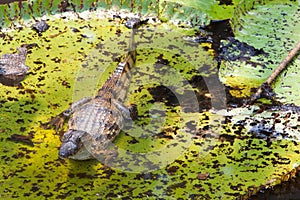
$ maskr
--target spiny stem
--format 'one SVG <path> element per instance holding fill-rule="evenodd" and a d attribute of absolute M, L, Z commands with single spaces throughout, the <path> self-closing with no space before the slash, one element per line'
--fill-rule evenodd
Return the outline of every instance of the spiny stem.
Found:
<path fill-rule="evenodd" d="M 268 78 L 259 88 L 255 94 L 251 97 L 249 104 L 253 104 L 260 96 L 263 90 L 263 85 L 268 84 L 266 85 L 270 85 L 277 77 L 282 71 L 282 70 L 286 68 L 286 67 L 291 61 L 298 53 L 300 49 L 300 42 L 298 42 L 296 46 L 291 50 L 287 56 L 280 64 L 275 70 Z"/>

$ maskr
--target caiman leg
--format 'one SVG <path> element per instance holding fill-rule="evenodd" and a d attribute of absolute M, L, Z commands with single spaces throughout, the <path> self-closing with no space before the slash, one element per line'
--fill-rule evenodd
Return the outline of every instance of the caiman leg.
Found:
<path fill-rule="evenodd" d="M 126 120 L 136 120 L 138 116 L 138 114 L 137 105 L 135 104 L 131 104 L 127 107 L 125 106 L 121 103 L 117 101 L 113 101 L 113 102 L 115 105 L 121 112 L 123 116 Z"/>
<path fill-rule="evenodd" d="M 53 126 L 55 126 L 55 129 L 57 133 L 61 131 L 63 127 L 63 125 L 67 117 L 68 117 L 77 110 L 83 105 L 92 100 L 92 98 L 90 97 L 86 97 L 74 103 L 72 103 L 70 107 L 66 110 L 62 112 L 56 116 L 51 118 L 51 120 L 43 126 L 47 129 L 48 129 Z"/>
<path fill-rule="evenodd" d="M 68 109 L 61 113 L 63 113 L 63 115 L 68 116 L 69 116 L 79 109 L 81 106 L 87 103 L 93 99 L 94 98 L 88 97 L 86 97 L 76 102 L 71 104 L 71 105 Z"/>

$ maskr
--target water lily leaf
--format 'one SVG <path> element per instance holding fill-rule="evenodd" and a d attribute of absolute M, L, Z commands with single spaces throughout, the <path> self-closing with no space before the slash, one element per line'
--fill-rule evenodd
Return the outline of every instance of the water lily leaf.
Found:
<path fill-rule="evenodd" d="M 190 1 L 192 0 L 175 1 L 169 0 L 165 1 L 157 0 L 141 0 L 131 1 L 127 0 L 123 1 L 98 1 L 96 2 L 92 0 L 83 1 L 75 0 L 70 1 L 50 0 L 32 0 L 30 1 L 22 1 L 8 4 L 10 6 L 1 6 L 0 18 L 4 20 L 0 22 L 1 27 L 6 27 L 12 24 L 16 24 L 18 20 L 30 19 L 32 17 L 40 17 L 46 14 L 53 14 L 64 11 L 75 11 L 79 12 L 87 10 L 106 9 L 106 10 L 110 9 L 115 10 L 123 9 L 135 13 L 139 13 L 150 16 L 155 16 L 164 22 L 171 20 L 176 21 L 182 25 L 189 25 L 192 27 L 204 25 L 208 24 L 210 20 L 218 20 L 232 18 L 234 7 L 238 4 L 240 0 L 234 0 L 227 5 L 220 1 L 200 0 Z"/>
<path fill-rule="evenodd" d="M 185 0 L 177 1 L 171 0 L 168 2 L 174 2 L 179 3 L 183 5 L 188 6 L 197 10 L 199 10 L 205 13 L 208 17 L 208 18 L 216 20 L 228 19 L 232 17 L 233 15 L 235 6 L 241 1 L 239 0 L 227 1 L 219 1 L 199 0 Z"/>
<path fill-rule="evenodd" d="M 94 161 L 89 161 L 82 163 L 70 160 L 63 161 L 58 158 L 59 137 L 54 130 L 45 130 L 41 125 L 67 108 L 69 104 L 85 96 L 93 96 L 97 90 L 115 68 L 126 52 L 130 34 L 130 30 L 125 27 L 121 20 L 114 19 L 109 15 L 105 18 L 99 19 L 98 12 L 80 12 L 81 18 L 71 12 L 60 15 L 53 15 L 43 16 L 43 20 L 50 26 L 42 31 L 31 28 L 37 21 L 30 19 L 19 22 L 23 29 L 11 29 L 3 32 L 1 40 L 2 52 L 6 53 L 23 44 L 35 43 L 37 47 L 28 52 L 26 63 L 30 68 L 29 72 L 21 87 L 10 87 L 2 86 L 1 95 L 1 148 L 1 189 L 0 193 L 3 198 L 37 198 L 41 196 L 52 198 L 67 198 L 96 197 L 111 198 L 119 195 L 137 197 L 147 195 L 141 185 L 145 178 L 153 171 L 169 183 L 170 176 L 162 169 L 178 158 L 183 157 L 192 144 L 192 134 L 187 134 L 185 123 L 192 122 L 189 132 L 193 133 L 194 129 L 208 123 L 210 119 L 197 112 L 199 108 L 196 93 L 201 97 L 202 93 L 197 87 L 201 88 L 206 86 L 191 86 L 188 81 L 201 76 L 208 77 L 212 74 L 216 74 L 216 63 L 209 52 L 202 49 L 197 43 L 193 43 L 183 40 L 184 36 L 180 29 L 170 29 L 164 24 L 147 25 L 137 33 L 136 39 L 138 46 L 138 57 L 136 69 L 130 89 L 131 96 L 128 101 L 137 103 L 141 118 L 131 130 L 122 133 L 115 143 L 120 148 L 118 160 L 112 165 L 113 169 L 106 169 L 101 163 Z M 179 102 L 163 96 L 154 95 L 156 90 L 162 85 L 174 94 L 178 96 Z M 131 180 L 137 188 L 131 192 L 117 185 L 130 185 Z M 161 196 L 169 187 L 175 189 L 171 184 L 160 184 L 164 187 L 156 194 Z M 30 139 L 30 146 L 14 137 L 29 139 L 26 135 L 34 135 Z M 157 181 L 150 174 L 151 183 L 154 189 Z M 171 166 L 170 173 L 176 173 L 176 166 Z M 214 140 L 200 147 L 206 149 L 208 145 L 213 144 Z M 44 4 L 39 7 L 32 7 L 33 10 L 47 6 Z M 43 15 L 43 11 L 37 12 L 36 16 Z M 89 187 L 96 187 L 91 194 Z M 76 184 L 76 191 L 70 186 Z M 122 182 L 123 176 L 129 176 Z M 29 186 L 24 188 L 25 182 Z M 199 118 L 203 119 L 200 125 Z M 192 104 L 192 108 L 187 107 Z M 184 106 L 180 107 L 181 102 Z"/>
<path fill-rule="evenodd" d="M 0 17 L 3 19 L 1 23 L 1 27 L 6 27 L 12 24 L 16 24 L 16 19 L 22 19 L 20 20 L 28 19 L 31 17 L 40 17 L 46 14 L 53 14 L 59 11 L 67 11 L 67 10 L 80 12 L 82 11 L 94 9 L 108 9 L 117 10 L 122 9 L 136 13 L 146 14 L 149 16 L 154 16 L 159 18 L 165 21 L 172 19 L 176 19 L 181 21 L 182 23 L 196 25 L 203 25 L 208 23 L 208 19 L 205 17 L 205 13 L 192 7 L 187 6 L 173 2 L 165 1 L 150 0 L 136 1 L 101 1 L 97 2 L 93 1 L 74 1 L 64 2 L 49 0 L 44 1 L 38 0 L 33 1 L 29 1 L 14 3 L 9 4 L 9 6 L 1 6 L 2 12 L 1 10 Z"/>
<path fill-rule="evenodd" d="M 232 55 L 232 51 L 225 52 L 225 58 L 222 62 L 220 73 L 221 78 L 223 82 L 233 87 L 239 87 L 242 91 L 242 96 L 249 95 L 250 87 L 257 87 L 267 79 L 267 78 L 292 49 L 300 39 L 299 3 L 292 1 L 265 1 L 261 4 L 254 1 L 243 1 L 238 7 L 232 21 L 235 37 L 240 42 L 250 46 L 243 46 L 245 52 L 250 48 L 254 48 L 257 53 L 239 56 L 234 59 L 226 59 L 226 56 Z M 297 67 L 299 64 L 299 55 L 288 67 L 288 68 L 280 77 L 272 87 L 281 101 L 288 103 L 292 102 L 299 104 L 299 92 L 298 88 Z M 242 50 L 235 49 L 235 53 Z"/>
<path fill-rule="evenodd" d="M 237 118 L 207 111 L 213 103 L 208 97 L 215 95 L 210 88 L 216 83 L 217 63 L 211 54 L 203 49 L 200 45 L 183 40 L 186 32 L 165 23 L 150 23 L 142 27 L 136 35 L 138 53 L 136 67 L 132 72 L 132 79 L 126 103 L 137 103 L 139 112 L 139 119 L 132 124 L 127 124 L 129 128 L 123 130 L 114 143 L 119 149 L 119 154 L 115 163 L 107 167 L 95 160 L 85 162 L 58 159 L 58 149 L 61 143 L 54 129 L 45 130 L 41 125 L 57 114 L 68 108 L 69 104 L 86 96 L 93 96 L 126 53 L 130 33 L 121 20 L 113 19 L 112 13 L 124 15 L 129 13 L 112 9 L 133 9 L 162 18 L 175 20 L 186 17 L 186 13 L 191 13 L 197 24 L 205 24 L 211 14 L 202 15 L 194 2 L 184 6 L 185 2 L 179 5 L 172 2 L 161 2 L 158 12 L 165 11 L 165 15 L 156 16 L 158 7 L 151 1 L 134 1 L 138 4 L 131 8 L 131 1 L 97 1 L 75 1 L 63 5 L 58 1 L 44 1 L 31 1 L 9 4 L 16 9 L 10 13 L 7 5 L 1 7 L 4 20 L 2 26 L 7 28 L 0 40 L 2 55 L 23 44 L 36 43 L 37 47 L 28 52 L 26 63 L 31 69 L 20 87 L 1 86 L 0 95 L 0 149 L 1 155 L 0 196 L 4 198 L 37 199 L 42 197 L 52 199 L 113 199 L 117 198 L 132 199 L 158 198 L 209 199 L 234 199 L 238 196 L 247 196 L 255 192 L 263 185 L 273 185 L 283 180 L 298 164 L 299 145 L 292 140 L 274 140 L 271 144 L 264 138 L 252 137 L 246 129 L 236 125 L 236 119 L 245 119 L 240 111 L 236 111 Z M 32 16 L 39 20 L 41 16 L 50 27 L 40 33 L 31 28 L 36 22 Z M 214 4 L 207 4 L 206 10 L 214 8 L 220 3 L 214 0 Z M 18 20 L 19 24 L 12 19 L 20 13 L 26 17 Z M 71 12 L 54 14 L 66 10 Z M 217 93 L 222 93 L 222 87 Z M 73 6 L 78 13 L 74 13 Z"/>

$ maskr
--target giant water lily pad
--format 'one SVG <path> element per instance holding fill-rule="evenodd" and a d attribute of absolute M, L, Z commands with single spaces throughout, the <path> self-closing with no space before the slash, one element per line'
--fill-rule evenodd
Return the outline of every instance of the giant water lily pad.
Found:
<path fill-rule="evenodd" d="M 242 91 L 242 96 L 249 95 L 251 87 L 257 87 L 266 80 L 268 76 L 272 73 L 298 42 L 300 39 L 299 2 L 291 1 L 266 1 L 261 4 L 255 1 L 243 1 L 238 7 L 232 20 L 232 24 L 236 38 L 240 42 L 248 45 L 258 51 L 254 54 L 245 54 L 241 55 L 235 59 L 224 59 L 220 71 L 220 75 L 224 83 L 233 87 L 239 87 Z M 274 90 L 282 102 L 299 104 L 299 97 L 297 67 L 299 64 L 299 56 L 297 56 L 292 63 L 289 64 L 288 69 L 284 72 L 273 86 Z M 238 95 L 235 90 L 234 94 Z M 246 47 L 243 48 L 245 52 Z"/>
<path fill-rule="evenodd" d="M 15 27 L 6 31 L 1 39 L 2 48 L 0 53 L 7 53 L 24 43 L 37 43 L 36 47 L 29 52 L 26 63 L 31 68 L 21 87 L 1 86 L 0 124 L 1 130 L 0 149 L 1 155 L 0 196 L 7 199 L 13 198 L 28 199 L 38 198 L 59 199 L 69 198 L 74 199 L 141 199 L 145 198 L 156 199 L 180 198 L 185 199 L 233 199 L 237 196 L 246 196 L 256 191 L 263 185 L 273 185 L 284 179 L 298 164 L 299 145 L 292 140 L 275 140 L 271 143 L 262 138 L 252 137 L 246 129 L 235 126 L 236 122 L 227 115 L 208 111 L 211 106 L 217 107 L 215 101 L 209 98 L 218 95 L 211 88 L 217 81 L 213 79 L 217 71 L 217 64 L 212 55 L 197 44 L 183 41 L 186 31 L 166 23 L 150 23 L 142 27 L 136 35 L 138 57 L 126 103 L 134 103 L 138 105 L 139 119 L 122 132 L 114 143 L 119 149 L 117 160 L 109 166 L 105 166 L 97 160 L 85 161 L 62 160 L 58 158 L 59 138 L 54 129 L 46 130 L 40 125 L 69 107 L 69 104 L 86 96 L 92 96 L 115 68 L 126 52 L 130 32 L 118 18 L 113 19 L 112 14 L 122 14 L 110 11 L 96 10 L 96 6 L 108 9 L 119 9 L 120 5 L 115 2 L 114 6 L 101 2 L 84 1 L 72 2 L 78 13 L 74 13 L 72 6 L 66 7 L 70 12 L 54 15 L 54 11 L 62 10 L 49 2 L 36 4 L 27 1 L 22 3 L 24 9 L 19 9 L 19 4 L 9 4 L 17 13 L 21 11 L 24 15 L 24 19 L 14 23 Z M 37 22 L 31 19 L 33 14 L 38 21 L 41 15 L 50 28 L 39 34 L 30 27 Z M 155 13 L 156 7 L 149 1 L 144 1 L 141 7 L 135 7 L 138 11 L 155 14 L 148 16 L 160 18 Z M 13 13 L 8 13 L 8 6 L 1 6 L 7 27 L 15 17 Z M 189 10 L 192 5 L 176 4 L 172 2 L 159 2 L 163 5 L 174 5 L 178 8 Z M 184 19 L 184 13 L 172 8 L 174 20 L 177 15 Z M 192 9 L 201 17 L 196 19 L 206 19 L 209 14 L 202 15 L 203 11 L 197 12 L 197 8 Z M 95 7 L 94 11 L 80 12 L 78 11 Z M 232 115 L 242 118 L 240 110 Z M 25 136 L 26 140 L 21 137 L 16 141 L 16 134 Z M 120 6 L 130 8 L 129 1 Z M 26 5 L 32 5 L 30 9 L 26 9 Z"/>

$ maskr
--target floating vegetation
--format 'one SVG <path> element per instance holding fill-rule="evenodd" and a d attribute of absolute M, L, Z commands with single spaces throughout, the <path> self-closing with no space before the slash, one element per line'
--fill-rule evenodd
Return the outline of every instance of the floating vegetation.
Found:
<path fill-rule="evenodd" d="M 129 1 L 108 4 L 102 1 L 65 1 L 61 2 L 49 1 L 24 1 L 22 2 L 1 6 L 3 32 L 1 36 L 1 54 L 10 54 L 15 49 L 23 44 L 37 44 L 28 51 L 25 63 L 30 67 L 25 78 L 17 88 L 1 85 L 0 96 L 0 150 L 1 154 L 0 195 L 3 199 L 16 198 L 80 199 L 89 198 L 109 199 L 120 198 L 141 199 L 145 198 L 222 199 L 234 199 L 238 196 L 245 198 L 262 188 L 272 186 L 293 177 L 299 162 L 299 146 L 297 137 L 286 137 L 286 133 L 293 132 L 297 136 L 298 121 L 296 113 L 280 113 L 270 110 L 260 113 L 255 109 L 234 109 L 228 114 L 223 104 L 214 97 L 225 97 L 224 86 L 217 87 L 218 79 L 217 63 L 211 50 L 207 51 L 202 45 L 183 39 L 195 33 L 194 25 L 207 25 L 212 18 L 228 18 L 227 12 L 223 17 L 217 10 L 221 7 L 229 13 L 233 14 L 233 5 L 219 5 L 210 1 L 202 1 L 198 5 L 206 5 L 200 8 L 190 1 L 179 4 L 173 2 L 159 1 L 159 6 L 152 1 L 137 2 L 132 8 Z M 126 54 L 130 32 L 125 26 L 125 18 L 134 16 L 150 20 L 137 33 L 137 61 L 134 69 L 126 103 L 135 103 L 140 114 L 134 124 L 129 124 L 114 141 L 119 153 L 118 161 L 107 167 L 97 160 L 84 161 L 62 160 L 58 158 L 60 136 L 52 129 L 44 130 L 43 125 L 53 117 L 68 108 L 70 104 L 84 97 L 93 96 Z M 278 137 L 262 131 L 276 123 L 276 130 L 282 134 Z M 251 120 L 263 119 L 267 116 L 271 123 L 251 124 Z M 262 48 L 237 36 L 238 41 L 247 44 L 257 50 Z M 143 15 L 138 16 L 125 11 L 119 11 L 120 7 Z M 171 19 L 181 26 L 167 23 Z M 271 55 L 270 51 L 263 49 L 264 53 Z M 222 70 L 228 63 L 224 60 Z M 44 23 L 36 26 L 37 21 Z M 17 18 L 21 12 L 22 19 Z M 222 110 L 212 112 L 217 108 Z"/>
<path fill-rule="evenodd" d="M 300 39 L 299 2 L 287 1 L 266 1 L 261 4 L 254 1 L 246 1 L 237 7 L 235 14 L 231 22 L 234 30 L 235 37 L 239 42 L 244 43 L 261 52 L 256 54 L 250 54 L 245 57 L 244 55 L 234 60 L 223 60 L 220 70 L 220 76 L 222 81 L 226 84 L 232 87 L 237 87 L 242 90 L 232 90 L 231 93 L 236 96 L 245 96 L 250 94 L 250 88 L 257 87 L 266 80 L 273 71 L 296 45 Z M 299 97 L 297 67 L 299 64 L 299 55 L 289 66 L 287 70 L 281 75 L 273 85 L 274 92 L 276 93 L 279 100 L 285 103 L 292 103 L 299 104 Z"/>

